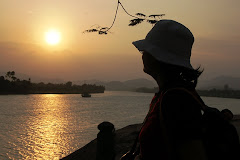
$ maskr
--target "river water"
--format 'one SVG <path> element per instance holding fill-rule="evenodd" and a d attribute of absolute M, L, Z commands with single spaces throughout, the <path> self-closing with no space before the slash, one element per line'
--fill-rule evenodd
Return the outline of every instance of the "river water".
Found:
<path fill-rule="evenodd" d="M 104 121 L 109 121 L 113 123 L 116 129 L 118 129 L 130 124 L 141 123 L 147 113 L 149 104 L 154 94 L 148 93 L 122 92 L 111 91 L 107 91 L 103 94 L 93 94 L 91 98 L 83 98 L 78 94 L 50 94 L 28 95 L 0 95 L 0 160 L 11 159 L 17 160 L 22 159 L 44 159 L 49 160 L 61 158 L 78 149 L 86 144 L 96 137 L 98 132 L 97 127 L 98 124 Z M 240 100 L 238 99 L 203 97 L 203 99 L 207 105 L 221 109 L 224 108 L 229 108 L 235 114 L 240 114 Z"/>

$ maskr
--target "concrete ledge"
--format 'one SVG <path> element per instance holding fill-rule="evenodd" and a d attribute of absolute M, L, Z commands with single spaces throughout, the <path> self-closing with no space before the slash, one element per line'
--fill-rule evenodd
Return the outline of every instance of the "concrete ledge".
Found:
<path fill-rule="evenodd" d="M 131 149 L 132 146 L 137 135 L 139 130 L 140 130 L 141 124 L 133 124 L 135 125 L 130 125 L 118 130 L 116 130 L 115 141 L 115 146 L 116 158 L 114 159 L 120 159 L 121 156 Z M 78 159 L 85 160 L 96 160 L 96 159 L 97 140 L 98 139 L 95 139 L 83 147 L 79 149 L 67 156 L 61 159 L 64 160 L 80 160 Z"/>
<path fill-rule="evenodd" d="M 116 130 L 115 140 L 115 144 L 116 160 L 119 160 L 121 156 L 130 150 L 139 131 L 141 127 L 141 124 L 132 124 L 134 125 L 130 125 L 118 130 Z M 96 160 L 96 154 L 97 144 L 97 140 L 95 139 L 83 147 L 74 152 L 67 156 L 61 159 L 64 160 Z M 240 115 L 234 115 L 234 119 L 233 119 L 232 123 L 236 128 L 240 138 Z"/>

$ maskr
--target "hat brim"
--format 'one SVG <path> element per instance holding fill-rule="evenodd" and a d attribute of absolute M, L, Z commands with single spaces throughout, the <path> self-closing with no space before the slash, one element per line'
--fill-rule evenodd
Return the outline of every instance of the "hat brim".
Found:
<path fill-rule="evenodd" d="M 181 57 L 176 56 L 176 54 L 174 54 L 170 51 L 154 45 L 144 39 L 142 40 L 140 40 L 132 42 L 133 45 L 140 51 L 145 51 L 149 53 L 155 58 L 159 61 L 165 63 L 180 66 L 193 70 L 194 70 L 191 64 L 190 63 L 189 59 L 185 59 Z"/>

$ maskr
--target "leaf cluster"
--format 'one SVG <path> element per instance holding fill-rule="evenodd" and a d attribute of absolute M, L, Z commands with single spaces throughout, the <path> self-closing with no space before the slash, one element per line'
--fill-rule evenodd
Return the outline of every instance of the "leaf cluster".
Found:
<path fill-rule="evenodd" d="M 91 29 L 86 30 L 82 33 L 87 33 L 85 32 L 89 33 L 96 32 L 101 35 L 105 34 L 109 34 L 107 33 L 109 28 L 107 27 L 101 27 L 97 25 L 98 26 Z"/>
<path fill-rule="evenodd" d="M 153 25 L 157 23 L 160 19 L 161 18 L 166 15 L 164 14 L 158 14 L 146 16 L 145 14 L 141 13 L 136 13 L 135 15 L 139 18 L 135 18 L 131 20 L 130 21 L 129 26 L 136 26 L 138 24 L 142 23 L 143 21 L 147 21 L 149 23 Z"/>

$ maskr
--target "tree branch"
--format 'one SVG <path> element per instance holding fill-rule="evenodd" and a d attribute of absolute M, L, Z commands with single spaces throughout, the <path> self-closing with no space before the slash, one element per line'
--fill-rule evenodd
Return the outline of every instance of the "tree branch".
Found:
<path fill-rule="evenodd" d="M 141 13 L 137 13 L 136 16 L 132 15 L 129 13 L 127 11 L 124 7 L 120 1 L 121 0 L 118 0 L 118 2 L 114 18 L 112 23 L 110 27 L 100 27 L 98 24 L 97 27 L 90 29 L 84 31 L 83 33 L 88 32 L 88 33 L 93 32 L 98 32 L 98 34 L 108 34 L 109 31 L 113 26 L 116 20 L 116 19 L 118 12 L 119 6 L 120 4 L 125 13 L 131 17 L 135 18 L 131 20 L 130 21 L 129 26 L 134 26 L 138 24 L 139 24 L 145 20 L 149 23 L 153 25 L 154 24 L 158 22 L 159 20 L 156 19 L 156 17 L 160 19 L 162 17 L 166 15 L 164 14 L 159 14 L 151 15 L 147 16 L 150 18 L 154 18 L 155 19 L 139 18 L 141 17 L 146 17 L 146 15 Z"/>

